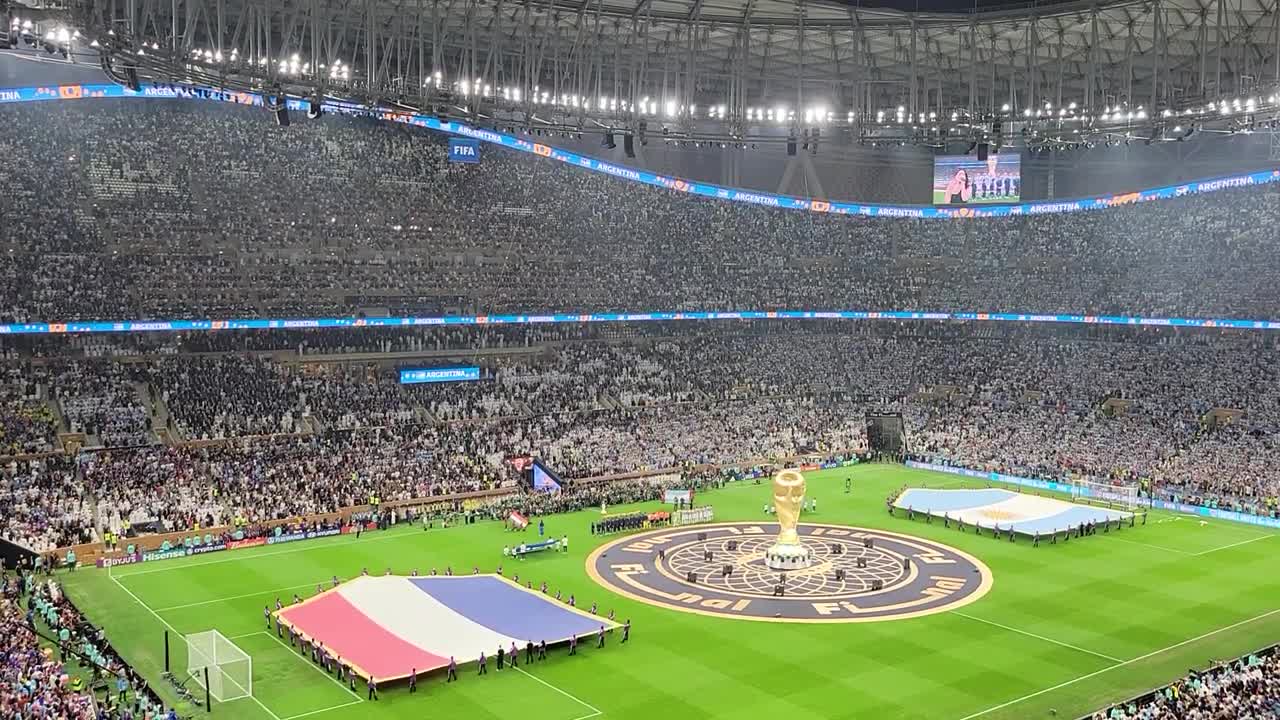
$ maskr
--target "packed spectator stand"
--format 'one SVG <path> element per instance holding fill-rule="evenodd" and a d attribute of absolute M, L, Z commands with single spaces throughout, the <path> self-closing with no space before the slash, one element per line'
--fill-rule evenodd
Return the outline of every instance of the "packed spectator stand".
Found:
<path fill-rule="evenodd" d="M 330 316 L 380 309 L 393 313 L 684 310 L 827 309 L 1050 312 L 1280 319 L 1273 229 L 1280 218 L 1280 185 L 1245 187 L 1104 211 L 951 221 L 831 216 L 716 201 L 577 169 L 529 154 L 488 147 L 480 165 L 450 165 L 442 137 L 402 126 L 375 128 L 372 119 L 331 116 L 274 128 L 250 108 L 178 101 L 103 100 L 4 108 L 8 133 L 0 142 L 2 156 L 25 158 L 19 171 L 0 176 L 0 238 L 9 248 L 0 258 L 0 317 L 8 321 Z"/>
<path fill-rule="evenodd" d="M 0 339 L 0 536 L 40 552 L 115 535 L 257 523 L 361 505 L 369 496 L 392 502 L 498 489 L 487 511 L 541 514 L 658 498 L 662 488 L 722 481 L 715 466 L 866 450 L 865 413 L 901 412 L 912 457 L 1030 476 L 1138 484 L 1148 495 L 1269 515 L 1280 513 L 1280 364 L 1276 339 L 1265 334 L 1160 328 L 1046 327 L 992 323 L 762 322 L 468 328 L 288 330 Z M 361 119 L 330 117 L 276 129 L 246 107 L 105 101 L 4 107 L 0 155 L 24 160 L 0 176 L 0 318 L 2 322 L 570 311 L 800 309 L 984 311 L 1280 319 L 1279 185 L 1248 187 L 1096 212 L 952 222 L 829 216 L 714 201 L 577 170 L 533 156 L 490 148 L 479 166 L 449 165 L 441 137 Z M 1279 713 L 1275 654 L 1233 662 L 1108 714 L 1117 720 L 1198 717 L 1264 718 Z M 87 698 L 63 685 L 59 664 L 42 652 L 10 581 L 0 611 L 0 714 L 92 718 Z M 462 360 L 484 367 L 480 382 L 403 387 L 395 370 Z M 522 495 L 514 459 L 534 454 L 578 485 L 558 495 Z M 58 622 L 77 623 L 74 608 L 58 605 Z"/>
<path fill-rule="evenodd" d="M 168 437 L 129 447 L 91 446 L 75 457 L 59 453 L 18 456 L 3 468 L 4 536 L 43 551 L 130 528 L 174 531 L 225 524 L 238 517 L 256 521 L 335 511 L 375 497 L 398 501 L 520 486 L 511 458 L 537 455 L 566 478 L 591 478 L 866 449 L 865 414 L 872 410 L 903 413 L 910 453 L 918 459 L 1048 478 L 1072 477 L 1139 485 L 1157 496 L 1266 514 L 1277 513 L 1276 435 L 1280 396 L 1274 339 L 1259 335 L 1155 328 L 1069 329 L 971 323 L 951 325 L 760 322 L 707 325 L 696 337 L 676 335 L 679 323 L 600 327 L 596 336 L 523 341 L 511 334 L 507 347 L 479 348 L 474 334 L 456 334 L 438 343 L 417 330 L 418 345 L 443 346 L 486 366 L 482 381 L 421 386 L 399 385 L 397 369 L 408 360 L 392 355 L 245 353 L 128 353 L 81 364 L 77 374 L 48 373 L 48 396 L 62 397 L 58 377 L 80 382 L 89 368 L 114 378 L 126 364 L 149 423 Z M 35 370 L 45 361 L 35 357 L 22 361 Z"/>
<path fill-rule="evenodd" d="M 61 720 L 100 720 L 104 718 L 161 718 L 164 707 L 147 683 L 120 658 L 101 630 L 93 625 L 62 593 L 47 567 L 24 565 L 13 574 L 5 574 L 0 581 L 0 683 L 0 718 L 57 718 Z"/>
<path fill-rule="evenodd" d="M 1269 720 L 1280 716 L 1280 655 L 1274 646 L 1266 650 L 1227 662 L 1218 663 L 1203 672 L 1193 672 L 1188 676 L 1145 697 L 1098 711 L 1087 720 L 1218 720 Z"/>

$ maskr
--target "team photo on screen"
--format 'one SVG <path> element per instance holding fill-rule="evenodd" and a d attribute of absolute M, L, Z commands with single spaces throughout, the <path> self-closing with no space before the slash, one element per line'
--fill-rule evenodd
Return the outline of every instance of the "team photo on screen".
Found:
<path fill-rule="evenodd" d="M 1020 172 L 1020 155 L 1015 152 L 1004 154 L 989 154 L 985 161 L 971 155 L 935 156 L 933 187 L 933 203 L 950 205 L 1018 202 L 1020 198 L 1021 183 Z"/>

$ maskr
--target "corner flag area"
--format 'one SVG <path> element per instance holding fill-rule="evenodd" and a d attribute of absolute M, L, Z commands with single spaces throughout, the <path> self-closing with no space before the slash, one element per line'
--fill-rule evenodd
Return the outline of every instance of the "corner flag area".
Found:
<path fill-rule="evenodd" d="M 616 628 L 616 623 L 581 611 L 496 575 L 412 577 L 397 576 L 359 577 L 276 613 L 282 625 L 296 631 L 304 640 L 320 643 L 331 654 L 345 661 L 359 676 L 383 681 L 399 679 L 448 666 L 452 656 L 460 665 L 476 661 L 481 654 L 492 655 L 499 649 L 508 650 L 513 644 L 522 651 L 529 642 L 554 644 Z"/>

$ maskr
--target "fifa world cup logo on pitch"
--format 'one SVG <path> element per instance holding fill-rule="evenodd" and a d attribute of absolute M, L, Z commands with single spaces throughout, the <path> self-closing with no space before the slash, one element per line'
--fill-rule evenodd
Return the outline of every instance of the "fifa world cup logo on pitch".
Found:
<path fill-rule="evenodd" d="M 776 543 L 766 552 L 766 564 L 771 568 L 778 570 L 794 570 L 808 567 L 811 561 L 809 549 L 801 543 L 797 530 L 799 519 L 805 496 L 806 484 L 803 476 L 798 470 L 786 469 L 776 474 L 773 481 L 773 499 L 780 528 Z"/>

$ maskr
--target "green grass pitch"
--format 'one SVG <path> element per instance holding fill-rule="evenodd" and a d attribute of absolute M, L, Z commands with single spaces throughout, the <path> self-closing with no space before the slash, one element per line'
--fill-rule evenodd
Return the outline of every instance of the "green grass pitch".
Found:
<path fill-rule="evenodd" d="M 720 619 L 656 608 L 615 596 L 588 578 L 583 561 L 598 541 L 587 529 L 597 510 L 547 518 L 548 533 L 570 535 L 570 553 L 535 555 L 518 566 L 522 578 L 541 581 L 633 621 L 632 642 L 585 649 L 573 658 L 556 649 L 548 662 L 479 678 L 466 666 L 455 684 L 427 676 L 413 696 L 403 687 L 385 688 L 376 704 L 350 692 L 263 629 L 262 607 L 275 599 L 308 594 L 334 574 L 347 579 L 367 566 L 371 573 L 440 567 L 493 569 L 500 562 L 505 533 L 497 522 L 425 532 L 417 527 L 140 565 L 105 571 L 86 568 L 61 576 L 72 599 L 98 624 L 121 653 L 170 699 L 174 694 L 162 678 L 164 629 L 186 633 L 216 628 L 253 656 L 254 698 L 214 705 L 213 716 L 250 720 L 394 718 L 570 720 L 802 718 L 989 719 L 1072 718 L 1172 680 L 1210 660 L 1230 658 L 1280 640 L 1280 543 L 1265 529 L 1154 512 L 1145 527 L 1052 546 L 1000 541 L 886 514 L 883 498 L 902 484 L 959 487 L 957 478 L 885 464 L 807 473 L 809 495 L 821 501 L 813 521 L 881 528 L 925 537 L 970 552 L 991 567 L 995 584 L 984 598 L 959 610 L 913 619 L 866 623 L 808 625 Z M 762 520 L 768 487 L 742 483 L 699 496 L 714 506 L 718 520 Z M 173 667 L 185 668 L 184 645 L 173 637 Z M 853 493 L 844 494 L 844 477 L 853 476 Z"/>

